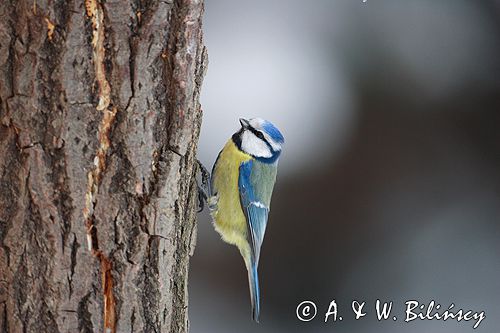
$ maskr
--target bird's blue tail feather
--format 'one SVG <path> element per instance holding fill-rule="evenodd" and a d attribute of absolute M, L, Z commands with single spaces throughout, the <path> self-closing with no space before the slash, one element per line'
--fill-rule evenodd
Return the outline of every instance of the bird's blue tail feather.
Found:
<path fill-rule="evenodd" d="M 250 292 L 251 296 L 252 312 L 252 316 L 254 321 L 259 322 L 260 306 L 259 284 L 258 277 L 257 266 L 255 263 L 251 263 L 250 267 L 248 269 L 248 273 Z"/>

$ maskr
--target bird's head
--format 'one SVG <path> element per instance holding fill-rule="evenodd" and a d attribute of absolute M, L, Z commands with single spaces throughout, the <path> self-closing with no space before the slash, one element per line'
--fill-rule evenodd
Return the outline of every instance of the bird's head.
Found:
<path fill-rule="evenodd" d="M 233 139 L 240 150 L 258 159 L 265 160 L 272 162 L 278 158 L 281 152 L 284 142 L 284 138 L 280 131 L 269 121 L 259 118 L 255 118 L 248 120 L 241 118 L 240 121 L 242 127 L 238 132 L 233 135 Z"/>

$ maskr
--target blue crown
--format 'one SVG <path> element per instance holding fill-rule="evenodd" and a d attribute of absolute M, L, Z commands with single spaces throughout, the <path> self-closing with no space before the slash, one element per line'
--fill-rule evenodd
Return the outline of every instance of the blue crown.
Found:
<path fill-rule="evenodd" d="M 281 132 L 270 122 L 266 120 L 263 125 L 262 127 L 265 132 L 275 141 L 279 143 L 284 143 L 284 138 Z"/>

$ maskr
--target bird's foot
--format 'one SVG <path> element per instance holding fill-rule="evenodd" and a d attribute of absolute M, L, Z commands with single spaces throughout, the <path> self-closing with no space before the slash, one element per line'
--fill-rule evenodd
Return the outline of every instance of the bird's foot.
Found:
<path fill-rule="evenodd" d="M 201 184 L 197 182 L 198 184 L 198 192 L 199 208 L 198 213 L 204 210 L 205 202 L 211 207 L 209 198 L 211 197 L 210 174 L 203 164 L 197 159 L 197 172 L 199 172 L 201 177 Z"/>
<path fill-rule="evenodd" d="M 205 202 L 209 201 L 208 200 L 207 196 L 201 188 L 202 187 L 198 186 L 198 210 L 197 212 L 199 213 L 203 211 L 205 206 Z"/>

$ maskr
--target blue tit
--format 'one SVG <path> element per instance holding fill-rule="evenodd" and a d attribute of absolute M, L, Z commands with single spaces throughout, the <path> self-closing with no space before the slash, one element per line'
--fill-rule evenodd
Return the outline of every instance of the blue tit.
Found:
<path fill-rule="evenodd" d="M 283 135 L 273 124 L 260 118 L 254 118 L 249 120 L 240 119 L 241 127 L 228 141 L 219 154 L 213 167 L 210 180 L 211 192 L 208 202 L 216 231 L 220 234 L 224 241 L 237 246 L 244 260 L 248 273 L 253 319 L 258 323 L 260 310 L 259 297 L 258 268 L 259 258 L 267 223 L 272 193 L 276 178 L 278 162 L 284 142 Z"/>

